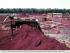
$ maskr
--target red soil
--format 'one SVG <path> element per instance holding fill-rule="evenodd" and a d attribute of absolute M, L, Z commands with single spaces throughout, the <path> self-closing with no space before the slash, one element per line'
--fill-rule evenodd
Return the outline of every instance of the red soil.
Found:
<path fill-rule="evenodd" d="M 6 38 L 2 39 L 2 41 L 0 41 L 0 50 L 69 50 L 70 48 L 67 48 L 65 44 L 60 43 L 56 40 L 55 39 L 44 36 L 40 31 L 34 28 L 34 29 L 31 27 L 27 25 L 22 25 L 22 27 L 16 31 L 14 31 L 15 33 L 14 32 L 14 37 L 12 41 L 9 37 L 4 37 Z"/>
<path fill-rule="evenodd" d="M 0 15 L 0 23 L 2 23 L 6 17 L 5 15 Z"/>

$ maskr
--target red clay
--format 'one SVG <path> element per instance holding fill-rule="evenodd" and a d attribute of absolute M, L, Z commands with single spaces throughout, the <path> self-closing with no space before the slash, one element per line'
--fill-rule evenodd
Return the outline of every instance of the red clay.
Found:
<path fill-rule="evenodd" d="M 0 50 L 70 50 L 70 48 L 67 47 L 67 48 L 65 44 L 63 44 L 52 38 L 47 37 L 44 35 L 38 29 L 33 29 L 33 28 L 27 25 L 22 25 L 22 27 L 16 31 L 14 31 L 14 37 L 13 40 L 10 39 L 11 36 L 8 37 L 8 35 L 11 35 L 6 33 L 7 31 L 5 31 L 3 32 L 3 31 L 0 31 L 0 38 L 2 38 L 2 39 L 0 39 Z M 66 27 L 70 28 L 70 20 L 62 19 L 62 21 L 61 21 L 62 25 L 66 26 Z M 2 16 L 0 17 L 0 21 L 3 21 L 4 19 L 1 20 Z M 23 17 L 23 15 L 21 15 L 21 17 Z M 57 19 L 58 22 L 60 21 Z M 3 36 L 4 38 L 2 38 Z M 20 16 L 19 16 L 20 17 Z M 5 37 L 4 36 L 5 36 Z M 6 37 L 7 36 L 7 37 Z"/>
<path fill-rule="evenodd" d="M 67 48 L 65 44 L 62 44 L 60 43 L 56 40 L 55 39 L 44 36 L 39 30 L 35 29 L 34 29 L 31 27 L 27 25 L 21 25 L 23 26 L 19 29 L 18 30 L 17 32 L 16 30 L 16 34 L 14 36 L 13 40 L 9 40 L 11 39 L 6 37 L 7 38 L 3 38 L 6 40 L 2 40 L 0 43 L 0 50 L 69 50 L 70 48 Z"/>

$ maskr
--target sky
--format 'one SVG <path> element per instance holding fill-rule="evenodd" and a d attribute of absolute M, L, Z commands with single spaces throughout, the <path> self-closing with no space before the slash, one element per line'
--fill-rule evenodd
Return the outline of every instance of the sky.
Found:
<path fill-rule="evenodd" d="M 46 8 L 44 9 L 49 8 L 53 8 L 51 9 L 57 8 L 62 9 L 67 8 L 65 9 L 70 9 L 70 5 L 69 7 L 70 3 L 70 0 L 0 0 L 0 8 L 39 8 L 37 9 L 42 8 Z"/>

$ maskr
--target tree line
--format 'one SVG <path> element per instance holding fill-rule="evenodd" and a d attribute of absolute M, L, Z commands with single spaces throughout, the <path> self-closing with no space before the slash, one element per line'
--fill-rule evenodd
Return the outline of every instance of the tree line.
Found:
<path fill-rule="evenodd" d="M 41 14 L 42 13 L 70 13 L 70 9 L 50 9 L 52 8 L 45 9 L 41 9 L 29 8 L 25 9 L 19 8 L 7 9 L 9 8 L 5 9 L 1 8 L 0 11 L 0 13 L 31 13 L 29 14 L 37 13 Z"/>

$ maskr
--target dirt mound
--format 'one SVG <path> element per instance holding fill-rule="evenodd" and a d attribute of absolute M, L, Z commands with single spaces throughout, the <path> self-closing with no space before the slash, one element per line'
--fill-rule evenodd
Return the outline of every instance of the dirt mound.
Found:
<path fill-rule="evenodd" d="M 69 50 L 70 48 L 67 48 L 65 44 L 62 44 L 60 43 L 56 40 L 55 39 L 44 36 L 38 29 L 34 28 L 33 28 L 30 26 L 26 25 L 22 25 L 20 29 L 16 31 L 14 31 L 15 33 L 13 34 L 15 34 L 12 41 L 11 39 L 10 41 L 10 38 L 7 38 L 7 39 L 3 41 L 3 43 L 0 42 L 0 49 L 3 50 Z"/>

